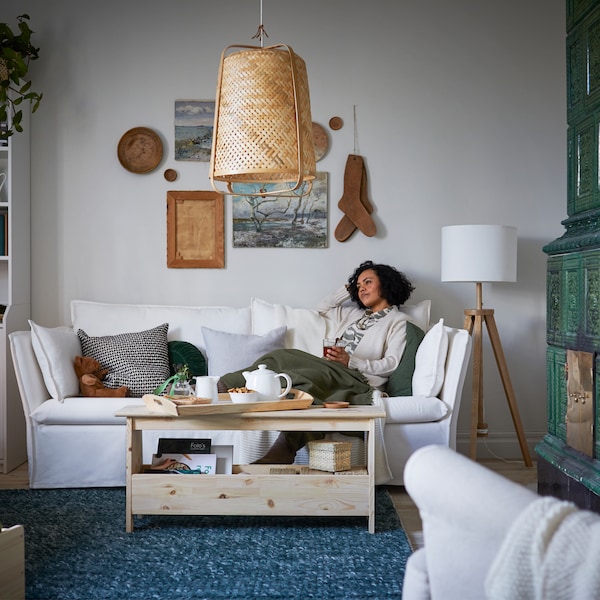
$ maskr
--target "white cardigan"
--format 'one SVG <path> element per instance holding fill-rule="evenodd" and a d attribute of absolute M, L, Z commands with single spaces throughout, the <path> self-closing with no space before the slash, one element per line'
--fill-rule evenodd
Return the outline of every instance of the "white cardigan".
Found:
<path fill-rule="evenodd" d="M 350 358 L 348 366 L 362 372 L 373 387 L 380 389 L 385 385 L 389 377 L 397 367 L 403 354 L 406 343 L 406 328 L 407 316 L 394 306 L 388 315 L 381 319 L 374 325 L 366 330 L 363 337 Z M 347 289 L 344 285 L 319 303 L 318 312 L 330 321 L 336 336 L 340 337 L 347 328 L 363 316 L 365 311 L 353 303 L 349 303 L 350 297 Z"/>

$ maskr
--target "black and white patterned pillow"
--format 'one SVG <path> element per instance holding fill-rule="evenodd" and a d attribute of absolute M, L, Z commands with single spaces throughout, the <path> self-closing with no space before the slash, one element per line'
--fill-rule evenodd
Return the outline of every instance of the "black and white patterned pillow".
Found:
<path fill-rule="evenodd" d="M 103 381 L 104 385 L 109 388 L 117 388 L 121 386 L 128 386 L 131 397 L 139 397 L 151 392 L 170 377 L 170 371 L 167 336 L 168 328 L 168 322 L 152 329 L 139 332 L 97 337 L 90 337 L 81 328 L 77 332 L 81 345 L 83 355 L 96 359 L 102 367 L 108 369 L 108 373 Z"/>

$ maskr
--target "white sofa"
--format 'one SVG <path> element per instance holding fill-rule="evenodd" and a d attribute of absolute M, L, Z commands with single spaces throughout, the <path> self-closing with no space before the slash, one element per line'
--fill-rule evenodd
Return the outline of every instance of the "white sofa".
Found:
<path fill-rule="evenodd" d="M 510 600 L 517 599 L 574 600 L 600 597 L 600 515 L 579 509 L 572 503 L 542 496 L 445 447 L 432 445 L 420 449 L 409 458 L 405 472 L 405 488 L 419 509 L 423 528 L 423 546 L 409 557 L 403 584 L 403 600 Z"/>
<path fill-rule="evenodd" d="M 90 336 L 109 336 L 146 330 L 168 322 L 168 339 L 191 342 L 207 357 L 209 373 L 229 360 L 242 360 L 244 348 L 258 346 L 279 328 L 284 327 L 284 345 L 320 355 L 322 339 L 328 334 L 329 323 L 314 310 L 273 304 L 254 298 L 248 307 L 192 307 L 112 304 L 75 300 L 71 304 L 71 327 L 45 328 L 33 323 L 33 331 L 21 331 L 10 334 L 10 347 L 26 419 L 29 478 L 31 488 L 122 486 L 125 481 L 125 421 L 113 415 L 122 406 L 144 402 L 139 398 L 79 398 L 72 367 L 74 355 L 82 352 L 75 333 L 81 328 Z M 417 350 L 415 373 L 420 372 L 418 388 L 438 382 L 442 389 L 435 397 L 382 398 L 388 414 L 384 428 L 384 436 L 393 478 L 385 483 L 401 485 L 405 461 L 415 449 L 433 442 L 455 447 L 456 423 L 465 374 L 470 356 L 470 338 L 466 332 L 444 326 L 429 327 L 429 300 L 415 305 L 403 307 L 408 319 L 429 332 Z M 181 436 L 211 438 L 214 445 L 233 445 L 234 463 L 243 464 L 261 456 L 274 440 L 275 432 L 196 431 L 180 432 Z M 144 461 L 149 462 L 161 432 L 144 432 Z M 206 343 L 203 326 L 220 333 L 223 343 Z"/>

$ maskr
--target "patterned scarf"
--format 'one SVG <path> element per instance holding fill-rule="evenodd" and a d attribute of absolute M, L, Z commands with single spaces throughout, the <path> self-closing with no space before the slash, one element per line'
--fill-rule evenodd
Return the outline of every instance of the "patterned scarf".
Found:
<path fill-rule="evenodd" d="M 385 317 L 393 308 L 391 306 L 374 313 L 370 310 L 366 310 L 363 316 L 347 328 L 344 332 L 341 338 L 346 344 L 345 349 L 350 356 L 354 353 L 366 330 L 373 326 L 379 320 Z"/>

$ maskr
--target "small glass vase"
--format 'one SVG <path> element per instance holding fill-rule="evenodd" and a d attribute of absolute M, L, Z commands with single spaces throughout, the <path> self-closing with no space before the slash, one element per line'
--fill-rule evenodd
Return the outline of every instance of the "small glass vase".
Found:
<path fill-rule="evenodd" d="M 170 395 L 174 397 L 189 397 L 193 395 L 193 391 L 191 386 L 188 381 L 176 381 L 172 386 L 170 391 Z"/>

